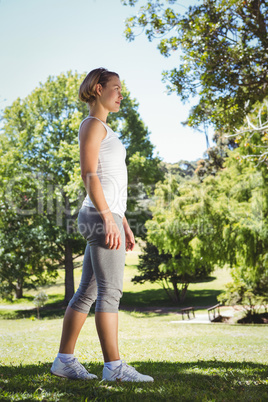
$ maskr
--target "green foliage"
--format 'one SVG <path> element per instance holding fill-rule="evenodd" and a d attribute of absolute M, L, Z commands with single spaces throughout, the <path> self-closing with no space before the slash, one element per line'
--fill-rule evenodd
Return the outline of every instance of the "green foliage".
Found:
<path fill-rule="evenodd" d="M 266 163 L 259 163 L 260 158 L 253 154 L 261 152 L 264 156 L 263 143 L 265 139 L 265 130 L 256 130 L 253 117 L 257 120 L 259 112 L 259 107 L 255 116 L 251 114 L 247 119 L 251 119 L 249 129 L 241 128 L 236 137 L 239 147 L 229 152 L 229 157 L 225 163 L 225 168 L 218 174 L 214 184 L 214 191 L 221 193 L 221 202 L 226 208 L 225 214 L 226 219 L 222 234 L 219 238 L 222 243 L 225 259 L 232 267 L 233 282 L 226 287 L 225 294 L 220 296 L 220 300 L 227 303 L 243 305 L 247 316 L 255 315 L 257 307 L 267 302 L 268 274 L 267 254 L 268 240 L 267 223 L 268 194 L 267 189 L 268 179 Z M 208 178 L 203 183 L 208 184 Z M 261 160 L 265 161 L 263 155 Z"/>
<path fill-rule="evenodd" d="M 238 127 L 243 123 L 243 119 L 257 101 L 261 101 L 268 95 L 267 78 L 267 51 L 268 41 L 267 32 L 268 2 L 264 0 L 260 1 L 228 0 L 203 0 L 197 5 L 189 7 L 185 14 L 181 15 L 181 3 L 168 0 L 164 1 L 156 0 L 150 1 L 140 7 L 139 12 L 126 20 L 125 36 L 129 41 L 134 40 L 137 27 L 141 28 L 150 41 L 154 39 L 159 39 L 158 48 L 163 56 L 167 57 L 174 51 L 179 51 L 180 64 L 170 71 L 163 71 L 163 80 L 169 83 L 166 87 L 171 91 L 175 91 L 180 97 L 184 101 L 192 97 L 198 97 L 198 102 L 192 109 L 186 123 L 195 127 L 207 121 L 211 122 L 218 128 L 231 128 Z M 132 6 L 137 2 L 124 0 L 123 4 Z"/>
<path fill-rule="evenodd" d="M 161 280 L 165 289 L 171 294 L 168 283 L 171 283 L 173 288 L 173 298 L 178 302 L 184 300 L 189 283 L 201 281 L 208 277 L 212 271 L 216 262 L 214 250 L 211 246 L 211 237 L 209 225 L 210 223 L 205 214 L 206 209 L 199 183 L 196 179 L 188 180 L 184 180 L 179 184 L 172 176 L 163 182 L 158 184 L 155 191 L 154 202 L 151 207 L 153 214 L 152 220 L 146 222 L 148 242 L 155 246 L 155 250 L 145 250 L 145 255 L 141 264 L 140 269 L 143 274 L 139 279 Z M 178 284 L 182 284 L 180 292 L 178 289 Z M 152 253 L 156 254 L 156 257 L 152 259 Z"/>
<path fill-rule="evenodd" d="M 259 158 L 254 157 L 254 152 L 262 152 L 262 160 L 267 161 L 264 157 L 266 144 L 266 129 L 258 130 L 252 122 L 253 117 L 263 125 L 267 120 L 266 109 L 260 108 L 257 113 L 249 116 L 251 124 L 251 130 L 241 129 L 238 134 L 235 141 L 239 141 L 239 147 L 229 146 L 223 147 L 225 158 L 215 153 L 215 159 L 212 154 L 209 159 L 203 164 L 204 172 L 200 173 L 201 163 L 196 171 L 201 181 L 195 177 L 189 180 L 176 180 L 171 178 L 156 187 L 152 205 L 153 219 L 146 224 L 148 231 L 147 238 L 158 250 L 164 256 L 170 254 L 171 258 L 158 265 L 158 271 L 171 273 L 175 271 L 179 276 L 188 274 L 193 277 L 199 271 L 205 275 L 212 271 L 215 264 L 222 266 L 229 265 L 236 272 L 238 284 L 232 283 L 227 299 L 231 300 L 230 293 L 236 299 L 238 290 L 239 297 L 237 302 L 244 304 L 246 299 L 251 306 L 257 302 L 249 302 L 254 294 L 254 300 L 267 297 L 267 260 L 268 238 L 267 234 L 268 198 L 268 176 L 266 163 L 257 163 Z M 147 261 L 148 268 L 147 275 L 155 276 L 157 271 L 148 269 L 151 261 Z M 263 122 L 259 117 L 263 112 Z"/>
<path fill-rule="evenodd" d="M 225 285 L 225 292 L 218 296 L 218 300 L 222 303 L 229 305 L 242 305 L 244 309 L 245 315 L 249 318 L 259 313 L 264 306 L 267 311 L 268 297 L 268 270 L 265 271 L 258 275 L 258 278 L 252 278 L 253 274 L 252 270 L 246 267 L 235 267 L 231 272 L 232 277 L 233 281 Z"/>
<path fill-rule="evenodd" d="M 196 179 L 188 180 L 178 183 L 172 178 L 158 185 L 155 192 L 154 205 L 152 206 L 153 218 L 147 225 L 150 232 L 148 235 L 149 241 L 153 240 L 153 244 L 157 245 L 160 252 L 164 252 L 171 253 L 173 258 L 180 253 L 180 269 L 182 273 L 190 272 L 194 272 L 195 268 L 191 266 L 191 261 L 195 260 L 194 265 L 197 264 L 201 265 L 206 264 L 206 256 L 207 252 L 205 244 L 210 235 L 210 230 L 209 221 L 205 221 L 206 217 L 205 213 L 208 207 L 199 183 Z M 201 247 L 199 240 L 203 243 Z M 175 260 L 172 264 L 176 266 Z"/>
<path fill-rule="evenodd" d="M 2 297 L 11 301 L 15 293 L 17 299 L 23 297 L 23 289 L 34 289 L 39 285 L 48 283 L 57 276 L 57 271 L 55 271 L 55 266 L 48 257 L 48 253 L 52 258 L 55 247 L 48 233 L 44 233 L 43 226 L 43 218 L 39 215 L 35 215 L 34 219 L 15 213 L 9 209 L 1 208 L 0 235 L 0 259 L 1 265 L 0 274 L 1 278 L 0 287 L 0 292 Z"/>

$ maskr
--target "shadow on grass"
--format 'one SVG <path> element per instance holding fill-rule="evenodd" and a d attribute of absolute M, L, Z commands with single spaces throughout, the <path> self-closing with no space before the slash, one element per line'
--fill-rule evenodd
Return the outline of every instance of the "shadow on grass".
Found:
<path fill-rule="evenodd" d="M 186 299 L 184 303 L 185 306 L 212 306 L 218 303 L 217 296 L 219 296 L 222 292 L 222 290 L 212 289 L 203 289 L 201 290 L 192 290 L 194 291 L 188 290 L 187 292 Z"/>
<path fill-rule="evenodd" d="M 102 401 L 108 400 L 125 401 L 137 401 L 141 399 L 147 401 L 201 401 L 205 400 L 230 401 L 266 401 L 268 397 L 267 380 L 267 366 L 250 362 L 224 362 L 216 361 L 199 361 L 187 363 L 157 362 L 134 362 L 133 364 L 139 371 L 154 377 L 155 383 L 111 383 L 107 384 L 99 380 L 83 381 L 74 381 L 52 376 L 49 372 L 51 363 L 33 365 L 7 366 L 0 367 L 0 401 L 21 400 L 34 401 L 38 400 L 49 401 L 59 401 L 70 402 L 95 400 Z M 102 369 L 102 364 L 84 365 L 101 379 Z"/>
<path fill-rule="evenodd" d="M 221 290 L 206 289 L 200 290 L 193 290 L 195 291 L 188 290 L 185 301 L 183 303 L 177 304 L 171 301 L 164 289 L 151 289 L 138 292 L 124 292 L 121 301 L 121 306 L 125 306 L 128 310 L 132 307 L 134 309 L 138 307 L 153 307 L 157 306 L 162 307 L 177 307 L 179 310 L 181 307 L 194 306 L 202 306 L 205 308 L 208 306 L 212 306 L 218 303 L 217 297 L 221 292 Z"/>

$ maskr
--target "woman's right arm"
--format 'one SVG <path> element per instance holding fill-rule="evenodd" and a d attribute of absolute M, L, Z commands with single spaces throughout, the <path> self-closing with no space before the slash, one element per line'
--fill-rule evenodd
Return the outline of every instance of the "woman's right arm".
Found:
<path fill-rule="evenodd" d="M 99 213 L 104 223 L 105 233 L 105 243 L 108 244 L 111 249 L 119 249 L 121 242 L 121 237 L 119 229 L 115 222 L 112 214 L 106 201 L 100 181 L 97 175 L 98 159 L 101 143 L 106 134 L 106 130 L 102 124 L 96 119 L 91 119 L 84 122 L 80 129 L 79 135 L 80 143 L 80 157 L 81 175 L 87 192 L 95 207 Z"/>

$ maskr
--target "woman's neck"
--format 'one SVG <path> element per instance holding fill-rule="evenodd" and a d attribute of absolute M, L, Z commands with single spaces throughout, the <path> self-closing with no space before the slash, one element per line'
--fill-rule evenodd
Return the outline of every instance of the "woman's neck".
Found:
<path fill-rule="evenodd" d="M 95 106 L 91 107 L 89 111 L 89 115 L 97 118 L 105 123 L 107 119 L 108 113 L 105 109 L 98 107 L 93 107 Z"/>

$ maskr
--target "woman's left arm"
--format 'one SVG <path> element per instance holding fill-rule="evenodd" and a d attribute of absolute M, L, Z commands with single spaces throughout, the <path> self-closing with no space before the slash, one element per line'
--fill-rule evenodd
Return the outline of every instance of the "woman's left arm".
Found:
<path fill-rule="evenodd" d="M 126 252 L 127 251 L 131 250 L 132 251 L 135 245 L 135 240 L 134 235 L 132 231 L 129 226 L 129 225 L 125 216 L 123 218 L 123 225 L 125 233 L 126 248 Z"/>

